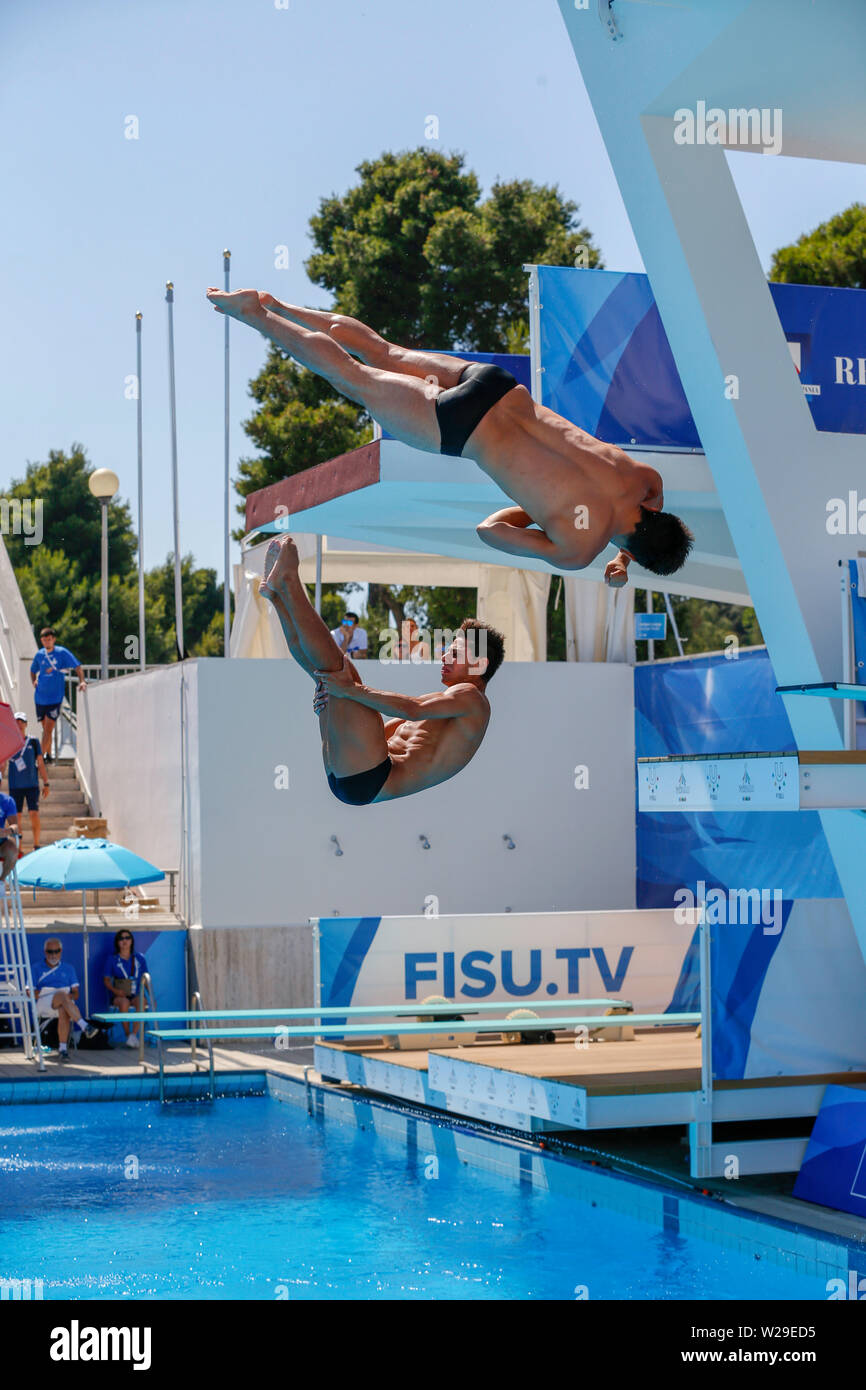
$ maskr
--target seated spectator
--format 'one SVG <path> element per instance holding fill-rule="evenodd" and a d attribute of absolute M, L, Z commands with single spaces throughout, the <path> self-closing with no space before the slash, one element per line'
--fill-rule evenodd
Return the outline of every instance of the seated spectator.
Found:
<path fill-rule="evenodd" d="M 417 663 L 430 661 L 430 649 L 429 644 L 420 638 L 417 624 L 413 618 L 405 618 L 401 624 L 401 633 L 398 645 L 398 658 L 401 662 L 410 661 Z"/>
<path fill-rule="evenodd" d="M 25 742 L 24 747 L 3 765 L 1 774 L 6 775 L 8 768 L 8 787 L 18 813 L 22 812 L 25 802 L 28 809 L 35 851 L 41 847 L 40 840 L 41 828 L 39 811 L 40 779 L 45 796 L 49 795 L 49 784 L 39 739 L 33 737 L 27 738 L 27 713 L 19 710 L 14 716 Z"/>
<path fill-rule="evenodd" d="M 358 615 L 352 612 L 347 612 L 341 621 L 340 627 L 330 631 L 338 646 L 345 654 L 353 659 L 363 659 L 367 657 L 367 650 L 368 642 L 366 630 L 358 626 Z"/>
<path fill-rule="evenodd" d="M 112 1004 L 122 1013 L 139 1011 L 140 978 L 148 970 L 145 956 L 136 952 L 133 934 L 126 928 L 120 928 L 114 937 L 114 954 L 108 957 L 105 965 L 104 982 L 111 997 Z M 126 1047 L 138 1047 L 138 1023 L 131 1025 L 124 1022 L 123 1027 L 126 1037 Z"/>
<path fill-rule="evenodd" d="M 62 961 L 62 943 L 55 937 L 47 939 L 44 946 L 45 965 L 40 971 L 34 971 L 34 983 L 37 1016 L 41 1019 L 53 1017 L 57 1020 L 59 1047 L 58 1062 L 63 1063 L 68 1061 L 67 1045 L 71 1026 L 88 1038 L 94 1038 L 99 1030 L 94 1026 L 88 1026 L 75 1003 L 79 996 L 79 984 L 75 968 Z"/>
<path fill-rule="evenodd" d="M 16 803 L 10 796 L 0 792 L 0 879 L 5 881 L 18 861 L 20 836 Z"/>

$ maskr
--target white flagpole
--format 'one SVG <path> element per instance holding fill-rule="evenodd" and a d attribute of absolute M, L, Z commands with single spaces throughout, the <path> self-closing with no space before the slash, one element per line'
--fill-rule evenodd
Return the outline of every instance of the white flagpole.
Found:
<path fill-rule="evenodd" d="M 179 660 L 183 660 L 185 656 L 183 626 L 181 565 L 179 521 L 177 442 L 174 343 L 173 318 L 174 288 L 170 280 L 166 285 L 166 301 L 168 308 L 169 386 L 170 402 L 174 545 L 174 579 L 176 622 L 176 637 Z"/>
<path fill-rule="evenodd" d="M 225 314 L 224 381 L 224 476 L 225 488 L 224 511 L 224 657 L 230 657 L 230 443 L 230 371 L 229 340 L 230 316 Z M 230 250 L 226 249 L 223 253 L 223 262 L 225 290 L 228 294 L 230 287 Z"/>
<path fill-rule="evenodd" d="M 137 447 L 138 485 L 138 591 L 139 613 L 139 663 L 141 671 L 145 671 L 146 663 L 145 597 L 144 584 L 143 551 L 143 443 L 142 420 L 142 315 L 139 311 L 136 316 L 137 366 Z"/>

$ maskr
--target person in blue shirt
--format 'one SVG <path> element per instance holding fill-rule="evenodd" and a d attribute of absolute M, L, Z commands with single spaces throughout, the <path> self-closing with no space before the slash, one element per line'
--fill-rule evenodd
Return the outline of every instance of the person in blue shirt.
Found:
<path fill-rule="evenodd" d="M 36 1009 L 38 1018 L 56 1017 L 57 1021 L 59 1042 L 59 1062 L 64 1063 L 68 1061 L 67 1045 L 71 1026 L 89 1038 L 96 1036 L 98 1028 L 87 1025 L 77 1006 L 80 987 L 75 967 L 62 962 L 62 944 L 56 936 L 46 939 L 44 949 L 45 963 L 43 968 L 34 968 L 34 988 L 36 996 Z"/>
<path fill-rule="evenodd" d="M 34 686 L 37 718 L 42 725 L 42 752 L 46 763 L 51 761 L 50 751 L 53 732 L 64 697 L 65 689 L 64 670 L 73 670 L 77 676 L 79 692 L 87 688 L 80 663 L 67 648 L 57 646 L 54 630 L 47 626 L 40 631 L 41 648 L 34 657 L 30 668 L 32 682 Z"/>
<path fill-rule="evenodd" d="M 4 793 L 0 793 L 0 879 L 5 880 L 11 872 L 18 859 L 20 834 L 18 822 L 18 811 L 15 801 Z"/>
<path fill-rule="evenodd" d="M 8 788 L 20 816 L 26 801 L 36 851 L 41 847 L 40 840 L 41 827 L 39 811 L 40 779 L 45 796 L 49 795 L 49 784 L 39 740 L 34 737 L 27 738 L 27 715 L 25 711 L 19 711 L 14 714 L 22 737 L 25 741 L 21 750 L 8 759 L 2 768 L 2 775 L 8 775 Z"/>
<path fill-rule="evenodd" d="M 114 953 L 106 959 L 104 970 L 104 982 L 111 996 L 112 1004 L 121 1012 L 138 1011 L 141 976 L 148 970 L 145 956 L 135 951 L 134 935 L 126 928 L 120 928 L 114 937 Z M 130 1025 L 123 1022 L 127 1048 L 138 1047 L 137 1031 L 139 1024 Z"/>

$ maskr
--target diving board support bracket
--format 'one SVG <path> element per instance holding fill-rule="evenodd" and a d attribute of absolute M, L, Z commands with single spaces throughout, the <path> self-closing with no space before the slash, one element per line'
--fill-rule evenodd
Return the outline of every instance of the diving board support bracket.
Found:
<path fill-rule="evenodd" d="M 829 26 L 810 0 L 758 5 L 732 0 L 693 5 L 631 4 L 626 9 L 628 42 L 612 44 L 599 24 L 588 22 L 572 0 L 557 0 L 622 196 L 776 675 L 783 682 L 824 678 L 839 663 L 838 590 L 834 572 L 841 540 L 824 526 L 828 497 L 845 497 L 862 472 L 863 435 L 814 428 L 724 148 L 703 141 L 696 128 L 710 91 L 716 108 L 762 108 L 771 89 L 774 108 L 784 112 L 784 155 L 856 163 L 866 161 L 866 96 L 857 60 L 866 38 L 866 7 L 851 0 L 835 6 Z M 866 817 L 830 813 L 820 817 L 862 955 L 866 960 L 866 905 L 862 869 L 866 851 Z M 838 722 L 827 703 L 804 700 L 788 704 L 794 738 L 801 748 L 831 748 L 842 740 Z M 771 148 L 766 140 L 730 138 L 727 147 L 763 154 Z M 683 112 L 693 116 L 695 138 L 681 136 Z M 829 80 L 804 85 L 803 66 Z"/>

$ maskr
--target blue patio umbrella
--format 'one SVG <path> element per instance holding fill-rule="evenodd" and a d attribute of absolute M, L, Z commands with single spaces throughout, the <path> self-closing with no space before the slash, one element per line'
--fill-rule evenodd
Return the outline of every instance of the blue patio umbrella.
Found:
<path fill-rule="evenodd" d="M 82 839 L 61 839 L 27 855 L 18 869 L 18 882 L 25 886 L 67 890 L 80 890 L 83 894 L 83 920 L 86 927 L 86 891 L 107 888 L 123 888 L 165 879 L 165 873 L 129 849 L 104 839 Z"/>

